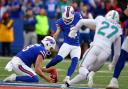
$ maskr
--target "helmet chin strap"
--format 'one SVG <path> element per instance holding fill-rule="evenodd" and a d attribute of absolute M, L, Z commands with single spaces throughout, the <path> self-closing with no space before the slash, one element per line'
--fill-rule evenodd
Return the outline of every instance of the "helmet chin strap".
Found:
<path fill-rule="evenodd" d="M 74 19 L 74 18 L 69 22 L 65 22 L 64 18 L 63 20 L 66 25 L 67 23 L 67 25 L 72 23 Z"/>

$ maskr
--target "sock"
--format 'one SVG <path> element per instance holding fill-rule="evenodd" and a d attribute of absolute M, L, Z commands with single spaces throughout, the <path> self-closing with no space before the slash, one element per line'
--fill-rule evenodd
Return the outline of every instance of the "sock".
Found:
<path fill-rule="evenodd" d="M 80 67 L 79 72 L 80 73 L 76 76 L 70 81 L 67 83 L 70 85 L 74 84 L 83 80 L 86 80 L 89 73 L 89 72 L 86 68 L 82 67 Z"/>
<path fill-rule="evenodd" d="M 128 57 L 128 54 L 125 50 L 121 49 L 121 53 L 116 65 L 115 68 L 114 72 L 113 77 L 118 79 L 119 75 L 120 75 L 121 71 L 124 67 L 125 63 L 125 61 Z"/>
<path fill-rule="evenodd" d="M 48 68 L 55 65 L 64 59 L 59 55 L 56 55 L 46 66 L 46 68 Z"/>
<path fill-rule="evenodd" d="M 17 81 L 30 82 L 39 82 L 39 80 L 37 76 L 31 76 L 33 77 L 29 76 L 17 76 L 16 78 L 16 82 Z"/>
<path fill-rule="evenodd" d="M 71 81 L 68 82 L 69 85 L 72 85 L 77 83 L 81 81 L 86 79 L 87 78 L 82 78 L 84 77 L 80 74 L 78 74 L 78 75 L 74 77 Z"/>
<path fill-rule="evenodd" d="M 67 76 L 71 76 L 75 70 L 78 63 L 78 59 L 79 58 L 75 57 L 74 58 L 73 57 L 69 68 L 68 69 Z"/>

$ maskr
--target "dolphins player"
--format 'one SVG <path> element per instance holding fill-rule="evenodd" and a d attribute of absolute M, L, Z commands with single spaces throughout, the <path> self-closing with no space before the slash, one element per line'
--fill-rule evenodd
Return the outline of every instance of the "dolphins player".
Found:
<path fill-rule="evenodd" d="M 98 71 L 108 58 L 110 56 L 111 52 L 111 46 L 113 42 L 114 44 L 114 49 L 115 53 L 113 58 L 115 58 L 112 60 L 118 60 L 118 58 L 120 54 L 121 39 L 120 35 L 122 35 L 122 30 L 119 24 L 118 25 L 119 19 L 119 15 L 117 11 L 113 10 L 112 10 L 108 12 L 105 17 L 101 16 L 98 16 L 94 19 L 96 20 L 90 19 L 83 19 L 78 22 L 76 26 L 77 27 L 72 28 L 70 33 L 69 34 L 70 37 L 75 37 L 76 35 L 77 29 L 78 29 L 83 25 L 84 25 L 92 29 L 94 29 L 96 30 L 93 42 L 90 44 L 90 48 L 86 51 L 83 57 L 83 60 L 79 69 L 79 74 L 74 77 L 71 81 L 66 81 L 68 82 L 63 85 L 62 84 L 62 88 L 69 87 L 69 86 L 78 82 L 82 80 L 88 80 L 88 86 L 91 87 L 92 87 L 93 83 L 93 78 L 94 72 Z"/>
<path fill-rule="evenodd" d="M 81 52 L 79 40 L 79 32 L 77 32 L 77 36 L 73 38 L 69 37 L 68 35 L 70 31 L 70 28 L 74 27 L 81 18 L 81 16 L 78 12 L 74 12 L 74 10 L 72 6 L 66 6 L 62 11 L 62 18 L 58 19 L 56 23 L 57 25 L 57 30 L 53 37 L 56 39 L 57 39 L 57 38 L 61 31 L 62 32 L 63 32 L 64 37 L 64 41 L 62 45 L 59 50 L 58 54 L 50 61 L 46 67 L 47 68 L 48 68 L 55 65 L 60 62 L 69 54 L 70 54 L 71 59 L 71 63 L 69 67 L 67 72 L 67 76 L 65 77 L 64 82 L 70 79 L 71 76 L 75 70 L 79 59 L 80 58 Z"/>
<path fill-rule="evenodd" d="M 51 82 L 55 82 L 55 80 L 49 77 L 46 77 L 44 73 L 44 72 L 48 73 L 55 68 L 51 68 L 53 67 L 47 69 L 42 67 L 42 63 L 45 58 L 47 54 L 47 52 L 50 52 L 50 50 L 55 48 L 56 43 L 53 37 L 47 36 L 41 41 L 41 44 L 38 44 L 30 45 L 26 47 L 15 56 L 13 57 L 11 61 L 9 61 L 5 68 L 6 70 L 11 71 L 12 71 L 12 70 L 18 74 L 19 75 L 13 74 L 11 75 L 4 80 L 5 81 L 14 81 L 31 82 L 39 82 L 39 78 L 38 78 L 37 74 L 41 77 L 47 81 L 53 83 Z M 31 67 L 33 63 L 35 71 L 31 68 Z"/>

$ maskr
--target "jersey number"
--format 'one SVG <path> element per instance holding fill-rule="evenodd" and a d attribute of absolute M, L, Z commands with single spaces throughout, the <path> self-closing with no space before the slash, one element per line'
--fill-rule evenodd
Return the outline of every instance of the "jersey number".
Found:
<path fill-rule="evenodd" d="M 30 48 L 34 46 L 35 45 L 30 45 L 26 47 L 21 51 L 26 51 Z"/>
<path fill-rule="evenodd" d="M 110 38 L 118 32 L 118 28 L 114 25 L 113 25 L 110 27 L 110 25 L 108 22 L 104 21 L 102 23 L 103 26 L 98 30 L 98 34 L 105 36 L 105 32 L 102 31 L 109 28 L 109 26 L 112 30 L 113 28 L 113 32 L 112 32 L 105 37 Z"/>

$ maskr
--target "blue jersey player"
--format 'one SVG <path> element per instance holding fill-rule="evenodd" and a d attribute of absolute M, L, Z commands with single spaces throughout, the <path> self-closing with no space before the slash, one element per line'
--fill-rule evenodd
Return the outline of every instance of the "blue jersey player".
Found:
<path fill-rule="evenodd" d="M 77 32 L 78 35 L 74 38 L 70 38 L 68 35 L 70 31 L 71 28 L 74 27 L 81 18 L 81 16 L 78 12 L 74 12 L 74 11 L 73 7 L 69 6 L 66 6 L 62 11 L 62 18 L 58 19 L 56 23 L 57 27 L 57 31 L 55 33 L 53 37 L 54 37 L 56 40 L 61 31 L 63 32 L 64 37 L 64 41 L 62 45 L 59 50 L 58 54 L 50 61 L 46 67 L 47 68 L 48 68 L 55 65 L 61 61 L 69 54 L 70 54 L 71 59 L 71 63 L 68 69 L 67 75 L 64 80 L 64 82 L 68 81 L 75 70 L 79 59 L 81 54 L 81 50 L 79 40 L 79 33 Z"/>
<path fill-rule="evenodd" d="M 6 78 L 5 79 L 4 81 L 6 82 L 7 81 L 11 82 L 12 81 L 32 82 L 39 82 L 38 76 L 36 75 L 38 75 L 44 79 L 49 82 L 54 82 L 55 80 L 49 77 L 47 77 L 44 75 L 44 71 L 45 72 L 49 73 L 50 71 L 51 70 L 55 68 L 51 68 L 53 67 L 47 69 L 42 67 L 42 62 L 45 58 L 47 54 L 48 50 L 49 52 L 50 50 L 55 48 L 56 43 L 54 39 L 55 38 L 49 37 L 51 36 L 46 36 L 41 42 L 41 44 L 38 44 L 30 45 L 26 47 L 15 56 L 13 57 L 11 61 L 9 61 L 5 68 L 6 70 L 11 71 L 12 71 L 12 70 L 16 72 L 16 74 L 13 74 Z M 34 67 L 34 71 L 31 67 L 33 63 Z M 16 75 L 17 74 L 19 75 Z"/>
<path fill-rule="evenodd" d="M 114 62 L 112 63 L 117 65 L 114 65 L 113 64 L 111 69 L 115 66 L 114 73 L 113 72 L 113 77 L 110 82 L 106 89 L 119 89 L 118 79 L 123 68 L 124 68 L 125 64 L 125 62 L 128 58 L 128 23 L 127 23 L 125 28 L 126 30 L 126 35 L 127 35 L 124 41 L 123 42 L 121 49 L 121 53 L 119 58 L 117 62 L 118 63 Z"/>

